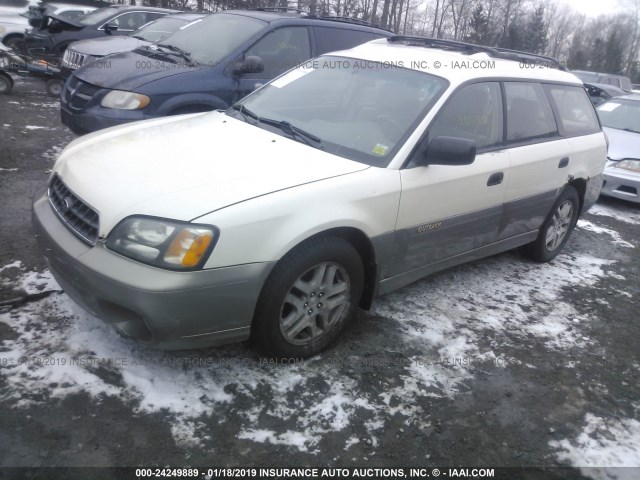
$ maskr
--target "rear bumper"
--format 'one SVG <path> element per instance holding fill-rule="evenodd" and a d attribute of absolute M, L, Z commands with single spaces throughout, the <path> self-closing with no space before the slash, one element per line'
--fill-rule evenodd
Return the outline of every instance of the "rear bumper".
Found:
<path fill-rule="evenodd" d="M 34 228 L 38 242 L 54 276 L 69 296 L 81 306 L 125 334 L 145 344 L 164 349 L 181 349 L 209 347 L 248 339 L 256 302 L 273 263 L 259 263 L 192 272 L 173 272 L 147 266 L 108 251 L 101 240 L 93 247 L 82 242 L 65 227 L 54 213 L 43 189 L 35 195 L 32 210 Z"/>

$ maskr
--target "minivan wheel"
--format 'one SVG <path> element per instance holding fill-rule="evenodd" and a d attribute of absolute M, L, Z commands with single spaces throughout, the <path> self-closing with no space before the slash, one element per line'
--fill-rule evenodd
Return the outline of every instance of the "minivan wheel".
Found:
<path fill-rule="evenodd" d="M 529 247 L 529 256 L 534 260 L 540 262 L 548 262 L 557 256 L 562 250 L 569 238 L 576 224 L 579 210 L 579 197 L 575 188 L 569 185 L 567 185 L 559 196 L 545 221 L 540 229 L 537 239 Z"/>
<path fill-rule="evenodd" d="M 345 240 L 334 237 L 318 237 L 303 243 L 284 256 L 274 268 L 266 282 L 257 304 L 251 335 L 252 343 L 260 350 L 271 356 L 305 358 L 316 354 L 328 347 L 339 335 L 358 307 L 364 284 L 364 271 L 361 259 L 354 247 Z"/>

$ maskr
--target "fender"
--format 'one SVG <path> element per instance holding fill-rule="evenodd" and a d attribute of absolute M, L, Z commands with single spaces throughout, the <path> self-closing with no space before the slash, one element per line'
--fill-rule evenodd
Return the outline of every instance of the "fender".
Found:
<path fill-rule="evenodd" d="M 203 106 L 210 106 L 211 110 L 218 109 L 225 109 L 229 107 L 229 104 L 217 96 L 200 92 L 195 93 L 181 94 L 170 98 L 160 105 L 157 110 L 157 116 L 163 116 L 168 115 L 173 111 L 184 106 L 190 106 L 194 105 Z"/>

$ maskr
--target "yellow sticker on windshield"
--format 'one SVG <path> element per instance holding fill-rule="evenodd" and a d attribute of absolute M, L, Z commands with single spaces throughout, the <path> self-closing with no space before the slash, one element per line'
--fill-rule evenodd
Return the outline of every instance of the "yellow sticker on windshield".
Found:
<path fill-rule="evenodd" d="M 384 156 L 387 152 L 389 147 L 385 145 L 381 144 L 377 144 L 373 149 L 373 153 L 380 156 Z"/>

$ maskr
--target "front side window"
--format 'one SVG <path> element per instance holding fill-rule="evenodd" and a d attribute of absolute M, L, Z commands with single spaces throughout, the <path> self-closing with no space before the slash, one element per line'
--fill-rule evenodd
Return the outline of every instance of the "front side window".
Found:
<path fill-rule="evenodd" d="M 559 114 L 562 126 L 565 133 L 569 135 L 584 135 L 594 133 L 600 130 L 598 121 L 593 107 L 591 102 L 587 96 L 585 90 L 581 87 L 549 85 L 548 90 Z"/>
<path fill-rule="evenodd" d="M 130 12 L 119 16 L 115 18 L 107 23 L 112 23 L 117 25 L 119 31 L 134 31 L 136 30 L 150 21 L 147 17 L 147 12 Z"/>
<path fill-rule="evenodd" d="M 516 143 L 531 140 L 537 140 L 557 136 L 557 128 L 552 110 L 542 85 L 536 83 L 514 82 L 508 82 L 504 83 L 507 111 L 507 141 Z"/>
<path fill-rule="evenodd" d="M 429 140 L 441 136 L 459 137 L 472 140 L 476 143 L 476 148 L 480 150 L 496 146 L 503 142 L 503 118 L 501 88 L 498 82 L 484 82 L 464 86 L 454 93 L 438 115 L 429 130 Z"/>
<path fill-rule="evenodd" d="M 307 62 L 250 95 L 229 110 L 228 114 L 274 132 L 297 140 L 333 154 L 371 165 L 386 166 L 446 88 L 449 83 L 440 77 L 383 63 L 331 56 L 325 56 Z M 297 135 L 292 133 L 291 127 L 304 132 Z"/>
<path fill-rule="evenodd" d="M 261 39 L 246 52 L 244 56 L 256 56 L 262 58 L 264 65 L 264 71 L 256 74 L 249 74 L 245 76 L 248 78 L 256 77 L 259 78 L 273 78 L 298 65 L 311 57 L 309 37 L 307 28 L 303 27 L 285 27 L 270 32 Z"/>

